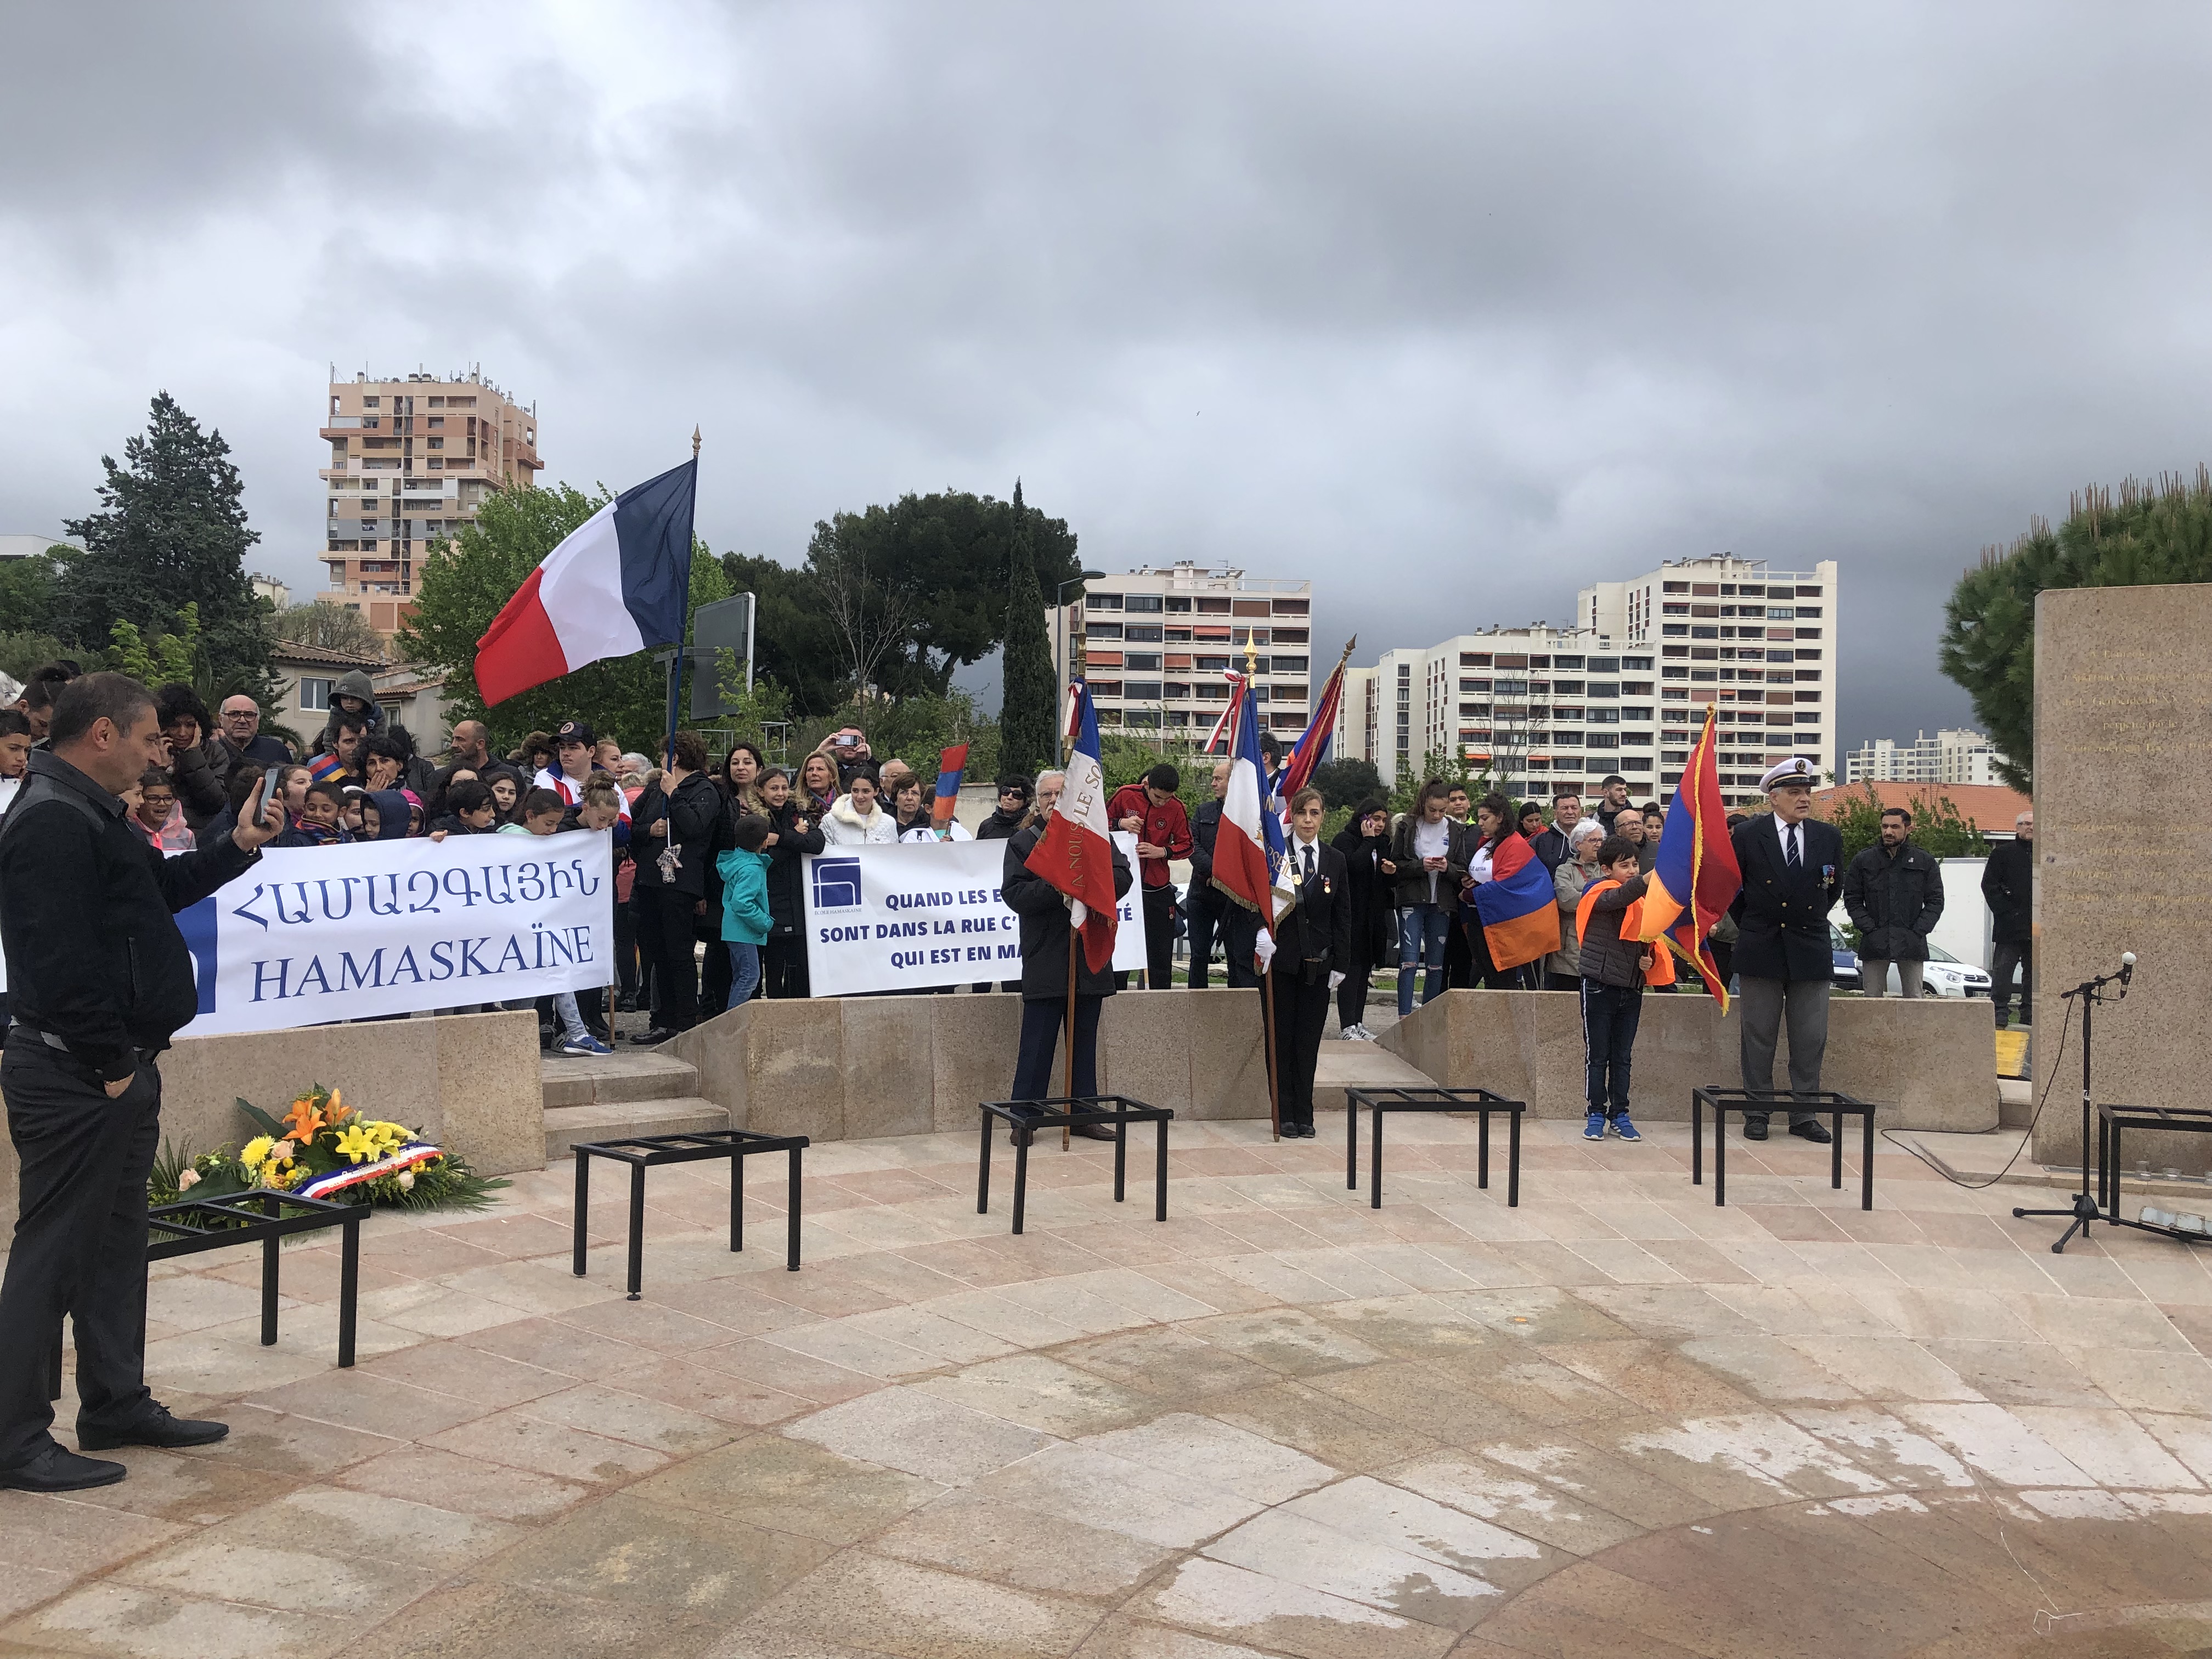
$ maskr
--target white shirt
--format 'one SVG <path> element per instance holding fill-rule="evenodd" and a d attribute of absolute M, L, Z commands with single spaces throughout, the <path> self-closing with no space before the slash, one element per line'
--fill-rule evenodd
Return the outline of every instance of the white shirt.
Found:
<path fill-rule="evenodd" d="M 1777 817 L 1775 820 L 1778 840 L 1785 866 L 1790 862 L 1793 848 L 1798 862 L 1802 867 L 1804 859 L 1802 823 L 1786 823 Z"/>
<path fill-rule="evenodd" d="M 1320 872 L 1318 853 L 1319 841 L 1303 841 L 1293 836 L 1288 850 L 1292 867 L 1304 878 L 1309 876 L 1317 877 Z"/>

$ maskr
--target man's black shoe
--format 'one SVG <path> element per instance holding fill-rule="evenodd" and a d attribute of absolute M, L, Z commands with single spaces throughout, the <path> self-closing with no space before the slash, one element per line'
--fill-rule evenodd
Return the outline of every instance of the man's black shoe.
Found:
<path fill-rule="evenodd" d="M 134 1423 L 121 1431 L 78 1426 L 79 1446 L 90 1450 L 106 1450 L 128 1444 L 173 1449 L 208 1444 L 226 1437 L 229 1425 L 215 1420 L 179 1419 L 157 1403 Z"/>
<path fill-rule="evenodd" d="M 124 1479 L 128 1471 L 123 1463 L 81 1456 L 55 1443 L 17 1469 L 0 1473 L 0 1488 L 51 1493 L 88 1489 L 115 1483 Z"/>
<path fill-rule="evenodd" d="M 1097 1140 L 1113 1142 L 1115 1139 L 1115 1133 L 1112 1126 L 1098 1123 L 1085 1123 L 1073 1127 L 1072 1133 L 1074 1136 Z"/>
<path fill-rule="evenodd" d="M 1828 1128 L 1815 1121 L 1800 1124 L 1792 1124 L 1790 1133 L 1817 1144 L 1830 1144 L 1832 1138 Z"/>
<path fill-rule="evenodd" d="M 635 1044 L 641 1046 L 655 1046 L 672 1040 L 679 1034 L 673 1028 L 655 1027 L 644 1032 L 633 1035 L 629 1040 Z"/>
<path fill-rule="evenodd" d="M 1765 1141 L 1769 1134 L 1768 1123 L 1765 1118 L 1744 1120 L 1743 1133 L 1746 1140 Z"/>

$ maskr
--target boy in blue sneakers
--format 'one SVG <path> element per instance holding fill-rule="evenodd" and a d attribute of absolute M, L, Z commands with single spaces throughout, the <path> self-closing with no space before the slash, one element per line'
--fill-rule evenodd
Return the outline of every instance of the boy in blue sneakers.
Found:
<path fill-rule="evenodd" d="M 1641 1139 L 1630 1117 L 1631 1060 L 1644 985 L 1673 982 L 1673 968 L 1663 950 L 1638 941 L 1645 878 L 1639 872 L 1639 849 L 1624 836 L 1608 836 L 1597 851 L 1601 878 L 1590 884 L 1580 900 L 1576 920 L 1579 944 L 1581 1011 L 1585 1047 L 1588 1111 L 1584 1139 L 1600 1141 L 1610 1131 L 1626 1142 Z"/>

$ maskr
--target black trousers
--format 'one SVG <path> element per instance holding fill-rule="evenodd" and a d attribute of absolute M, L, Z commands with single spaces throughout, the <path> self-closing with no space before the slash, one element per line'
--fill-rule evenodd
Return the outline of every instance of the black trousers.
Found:
<path fill-rule="evenodd" d="M 716 909 L 716 936 L 707 940 L 702 969 L 703 987 L 698 1005 L 708 1019 L 727 1010 L 733 983 L 733 968 L 727 944 L 719 937 L 720 911 Z M 696 925 L 692 937 L 697 938 Z"/>
<path fill-rule="evenodd" d="M 639 976 L 634 913 L 631 905 L 627 903 L 616 906 L 613 921 L 616 970 L 621 994 L 635 997 L 638 989 Z"/>
<path fill-rule="evenodd" d="M 1065 995 L 1024 1000 L 1016 1072 L 1009 1098 L 1018 1102 L 1060 1097 L 1065 1073 L 1053 1064 L 1066 1014 Z M 1079 994 L 1076 998 L 1073 1060 L 1074 1095 L 1081 1098 L 1097 1095 L 1097 1040 L 1103 996 Z"/>
<path fill-rule="evenodd" d="M 1210 975 L 1210 957 L 1217 936 L 1226 941 L 1224 909 L 1237 908 L 1203 884 L 1194 879 L 1188 899 L 1188 985 L 1193 989 L 1207 988 Z"/>
<path fill-rule="evenodd" d="M 651 969 L 653 993 L 653 1023 L 655 1027 L 678 1030 L 688 1030 L 697 1024 L 697 981 L 693 931 L 694 898 L 676 888 L 641 884 L 634 890 L 633 904 L 640 955 Z"/>
<path fill-rule="evenodd" d="M 1474 988 L 1480 984 L 1480 975 L 1487 965 L 1486 950 L 1483 961 L 1478 963 L 1467 927 L 1455 915 L 1447 930 L 1444 958 L 1445 982 L 1446 988 Z"/>
<path fill-rule="evenodd" d="M 150 1396 L 143 1381 L 148 1180 L 158 1146 L 161 1079 L 153 1060 L 143 1060 L 127 1091 L 113 1101 L 74 1063 L 25 1030 L 12 1032 L 0 1068 L 10 1135 L 20 1158 L 20 1212 L 0 1297 L 0 1468 L 17 1468 L 52 1445 L 49 1378 L 66 1313 L 74 1325 L 80 1426 L 125 1429 L 148 1409 Z"/>
<path fill-rule="evenodd" d="M 1325 975 L 1317 982 L 1307 984 L 1298 965 L 1278 963 L 1269 980 L 1273 987 L 1278 1098 L 1280 1121 L 1285 1125 L 1312 1124 L 1314 1078 L 1329 1006 L 1329 993 Z"/>
<path fill-rule="evenodd" d="M 2000 1016 L 2007 1015 L 2013 998 L 2015 969 L 2019 977 L 2019 992 L 2024 1020 L 2032 1021 L 2033 964 L 2033 941 L 1996 941 L 1993 947 L 1990 975 L 1992 1000 Z"/>
<path fill-rule="evenodd" d="M 773 933 L 761 949 L 763 982 L 761 994 L 775 999 L 805 998 L 811 994 L 805 939 L 795 933 Z"/>
<path fill-rule="evenodd" d="M 1632 1048 L 1640 1021 L 1642 987 L 1614 987 L 1585 977 L 1580 981 L 1581 1013 L 1585 1048 L 1586 1096 L 1590 1115 L 1625 1118 L 1630 1112 Z"/>
<path fill-rule="evenodd" d="M 1226 984 L 1231 988 L 1253 988 L 1260 984 L 1260 976 L 1253 963 L 1259 927 L 1257 914 L 1240 905 L 1224 901 L 1224 910 L 1218 923 L 1218 932 L 1224 943 Z"/>

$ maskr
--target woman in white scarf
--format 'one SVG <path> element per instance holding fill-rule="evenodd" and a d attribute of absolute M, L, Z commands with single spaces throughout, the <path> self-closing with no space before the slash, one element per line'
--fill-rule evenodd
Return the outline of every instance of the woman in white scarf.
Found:
<path fill-rule="evenodd" d="M 848 787 L 849 793 L 838 798 L 820 824 L 826 842 L 833 846 L 896 842 L 898 838 L 896 821 L 878 804 L 876 781 L 864 772 L 854 775 Z"/>

